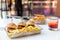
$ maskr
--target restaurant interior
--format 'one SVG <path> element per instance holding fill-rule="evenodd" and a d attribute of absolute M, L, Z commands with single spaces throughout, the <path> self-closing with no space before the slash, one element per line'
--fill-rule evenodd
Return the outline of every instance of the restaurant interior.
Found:
<path fill-rule="evenodd" d="M 0 39 L 3 40 L 11 40 L 9 39 L 14 40 L 41 40 L 39 39 L 44 40 L 60 40 L 60 26 L 59 28 L 60 24 L 60 0 L 0 0 Z"/>
<path fill-rule="evenodd" d="M 59 14 L 60 12 L 57 13 L 57 10 L 59 10 L 60 8 L 59 8 L 59 5 L 60 5 L 59 3 L 59 1 L 56 0 L 21 0 L 21 1 L 18 1 L 18 0 L 0 0 L 0 18 L 4 18 L 4 15 L 6 17 L 10 15 L 10 16 L 34 16 L 34 14 L 41 14 L 46 16 L 60 16 Z M 57 2 L 58 2 L 58 3 Z M 58 4 L 58 5 L 57 5 Z"/>

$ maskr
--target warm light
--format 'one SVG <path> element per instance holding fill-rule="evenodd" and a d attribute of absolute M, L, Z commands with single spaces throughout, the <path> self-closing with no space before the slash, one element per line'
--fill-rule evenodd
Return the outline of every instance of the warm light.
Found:
<path fill-rule="evenodd" d="M 13 11 L 15 10 L 11 11 L 11 15 L 15 15 L 15 11 Z"/>

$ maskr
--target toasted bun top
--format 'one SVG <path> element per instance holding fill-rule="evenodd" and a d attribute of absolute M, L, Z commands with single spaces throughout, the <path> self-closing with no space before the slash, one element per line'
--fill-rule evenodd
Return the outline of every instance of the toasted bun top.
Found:
<path fill-rule="evenodd" d="M 17 25 L 22 25 L 24 26 L 27 25 L 23 22 L 21 22 Z"/>
<path fill-rule="evenodd" d="M 30 25 L 35 25 L 35 22 L 30 20 L 25 24 Z"/>
<path fill-rule="evenodd" d="M 12 23 L 9 23 L 7 26 L 7 27 L 12 28 L 16 28 L 17 27 L 16 24 Z"/>

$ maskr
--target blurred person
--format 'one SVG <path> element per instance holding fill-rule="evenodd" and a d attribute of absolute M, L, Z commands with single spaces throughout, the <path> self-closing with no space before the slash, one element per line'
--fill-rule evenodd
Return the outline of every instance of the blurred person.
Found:
<path fill-rule="evenodd" d="M 17 12 L 17 16 L 22 16 L 23 12 L 22 4 L 22 0 L 15 0 L 15 9 Z"/>
<path fill-rule="evenodd" d="M 12 0 L 10 0 L 8 4 L 8 10 L 11 10 L 12 2 Z"/>

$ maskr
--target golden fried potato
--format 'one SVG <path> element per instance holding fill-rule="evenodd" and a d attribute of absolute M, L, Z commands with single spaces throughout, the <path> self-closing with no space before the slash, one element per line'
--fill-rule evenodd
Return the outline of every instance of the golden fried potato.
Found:
<path fill-rule="evenodd" d="M 27 32 L 27 29 L 25 27 L 21 29 L 18 29 L 19 32 Z"/>
<path fill-rule="evenodd" d="M 8 33 L 8 34 L 10 38 L 13 34 L 14 33 Z"/>

